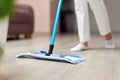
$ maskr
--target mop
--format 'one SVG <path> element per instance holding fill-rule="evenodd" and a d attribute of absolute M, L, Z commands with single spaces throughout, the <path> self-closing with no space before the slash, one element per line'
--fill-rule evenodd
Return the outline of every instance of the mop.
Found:
<path fill-rule="evenodd" d="M 15 57 L 20 58 L 30 58 L 44 60 L 55 61 L 62 62 L 66 62 L 74 64 L 77 64 L 85 61 L 85 59 L 84 58 L 80 56 L 76 56 L 68 54 L 53 54 L 54 43 L 55 41 L 57 30 L 59 22 L 61 7 L 62 9 L 62 0 L 59 0 L 58 5 L 56 16 L 54 24 L 53 31 L 50 43 L 49 47 L 49 51 L 48 52 L 44 51 L 32 52 L 25 53 L 21 53 Z"/>

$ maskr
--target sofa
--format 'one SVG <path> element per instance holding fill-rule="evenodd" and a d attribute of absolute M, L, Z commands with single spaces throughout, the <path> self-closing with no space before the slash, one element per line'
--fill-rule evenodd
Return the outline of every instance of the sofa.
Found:
<path fill-rule="evenodd" d="M 25 38 L 31 38 L 34 31 L 34 13 L 33 9 L 30 5 L 22 4 L 17 5 L 19 4 L 15 5 L 14 10 L 13 8 L 13 13 L 10 17 L 9 24 L 8 32 L 8 36 L 16 36 L 18 39 L 20 35 L 24 35 Z"/>

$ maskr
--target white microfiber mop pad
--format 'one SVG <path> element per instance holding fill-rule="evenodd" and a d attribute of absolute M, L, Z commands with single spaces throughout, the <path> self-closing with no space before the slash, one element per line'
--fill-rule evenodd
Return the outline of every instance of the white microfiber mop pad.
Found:
<path fill-rule="evenodd" d="M 71 55 L 65 54 L 51 54 L 50 56 L 46 56 L 47 52 L 43 51 L 39 51 L 41 52 L 31 52 L 25 53 L 21 53 L 15 57 L 20 58 L 30 58 L 41 59 L 50 60 L 54 61 L 52 60 L 57 61 L 63 61 L 75 64 L 77 64 L 85 61 L 85 59 L 83 57 Z"/>

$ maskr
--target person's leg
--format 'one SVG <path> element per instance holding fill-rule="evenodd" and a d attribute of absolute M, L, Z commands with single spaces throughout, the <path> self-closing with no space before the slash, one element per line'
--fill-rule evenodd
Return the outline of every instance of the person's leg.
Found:
<path fill-rule="evenodd" d="M 89 3 L 92 11 L 93 11 L 94 15 L 95 15 L 96 21 L 98 25 L 99 30 L 101 35 L 105 36 L 105 38 L 107 42 L 106 46 L 104 47 L 109 48 L 115 48 L 114 41 L 112 39 L 111 29 L 110 26 L 109 19 L 106 7 L 104 1 L 105 0 L 88 0 Z"/>
<path fill-rule="evenodd" d="M 109 33 L 105 35 L 105 39 L 107 40 L 111 40 L 112 39 L 112 35 L 113 34 Z"/>
<path fill-rule="evenodd" d="M 77 21 L 78 32 L 80 43 L 76 46 L 72 48 L 71 47 L 71 51 L 81 51 L 87 49 L 88 43 L 88 42 L 90 39 L 90 35 L 89 22 L 88 7 L 87 0 L 74 0 L 75 8 L 76 15 Z"/>
<path fill-rule="evenodd" d="M 105 48 L 106 48 L 110 49 L 115 48 L 115 44 L 113 38 L 112 39 L 112 35 L 113 34 L 109 33 L 105 35 L 105 38 L 107 42 L 106 43 Z"/>

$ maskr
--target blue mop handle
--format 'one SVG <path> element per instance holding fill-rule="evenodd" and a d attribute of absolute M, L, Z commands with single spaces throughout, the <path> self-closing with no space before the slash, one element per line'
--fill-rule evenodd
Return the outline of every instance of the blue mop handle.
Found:
<path fill-rule="evenodd" d="M 54 46 L 56 36 L 59 22 L 61 10 L 62 8 L 62 4 L 63 0 L 59 0 L 58 5 L 58 6 L 55 19 L 54 24 L 52 35 L 51 41 L 50 42 L 49 51 L 47 55 L 50 56 L 48 55 L 52 54 Z"/>
<path fill-rule="evenodd" d="M 55 40 L 58 27 L 60 16 L 61 11 L 62 7 L 62 0 L 59 0 L 57 11 L 55 20 L 54 25 L 52 36 L 50 44 L 53 45 L 54 45 Z"/>

